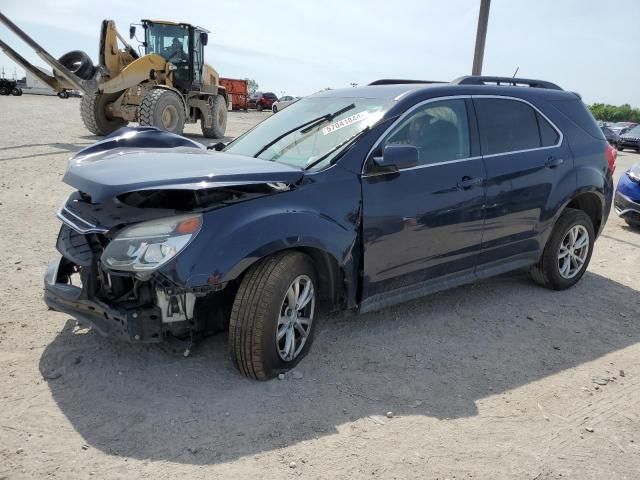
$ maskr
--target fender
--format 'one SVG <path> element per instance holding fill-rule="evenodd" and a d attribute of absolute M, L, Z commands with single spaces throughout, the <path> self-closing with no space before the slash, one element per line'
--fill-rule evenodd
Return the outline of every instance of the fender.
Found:
<path fill-rule="evenodd" d="M 204 213 L 202 232 L 196 236 L 191 245 L 172 262 L 161 269 L 161 273 L 185 288 L 222 287 L 227 283 L 236 280 L 254 263 L 264 257 L 285 249 L 311 250 L 328 256 L 343 272 L 349 304 L 353 303 L 356 296 L 359 255 L 355 250 L 358 243 L 361 214 L 360 207 L 360 191 L 357 176 L 334 167 L 331 184 L 332 191 L 327 193 L 324 181 L 307 181 L 289 191 L 261 197 L 259 202 L 247 201 Z M 336 172 L 341 178 L 336 181 Z"/>

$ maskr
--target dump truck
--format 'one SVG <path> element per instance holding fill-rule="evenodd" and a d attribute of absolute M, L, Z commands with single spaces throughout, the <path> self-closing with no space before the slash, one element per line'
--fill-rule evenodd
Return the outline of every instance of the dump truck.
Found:
<path fill-rule="evenodd" d="M 99 54 L 99 64 L 95 66 L 86 52 L 74 50 L 56 59 L 1 12 L 0 21 L 35 51 L 38 56 L 52 68 L 53 74 L 49 74 L 36 67 L 0 39 L 0 46 L 7 55 L 54 90 L 63 98 L 68 90 L 79 90 L 82 94 L 80 114 L 85 127 L 94 135 L 107 135 L 131 122 L 138 122 L 142 125 L 157 127 L 176 134 L 182 133 L 185 123 L 200 122 L 203 135 L 209 138 L 224 138 L 227 118 L 227 93 L 216 70 L 204 62 L 204 49 L 208 41 L 208 30 L 186 23 L 142 19 L 140 24 L 129 26 L 129 40 L 136 38 L 136 26 L 142 26 L 144 37 L 137 52 L 118 31 L 113 20 L 103 20 L 101 28 Z"/>

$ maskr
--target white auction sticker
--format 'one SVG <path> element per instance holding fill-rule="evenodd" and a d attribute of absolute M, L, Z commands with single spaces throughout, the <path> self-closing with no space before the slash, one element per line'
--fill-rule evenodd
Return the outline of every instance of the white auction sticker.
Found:
<path fill-rule="evenodd" d="M 365 119 L 369 116 L 368 112 L 364 111 L 345 118 L 335 122 L 323 128 L 322 131 L 323 135 L 326 135 L 340 129 L 361 121 Z"/>

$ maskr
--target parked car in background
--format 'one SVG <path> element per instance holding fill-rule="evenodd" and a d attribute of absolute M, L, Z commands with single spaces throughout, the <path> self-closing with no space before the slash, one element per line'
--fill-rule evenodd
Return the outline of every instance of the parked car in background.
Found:
<path fill-rule="evenodd" d="M 640 163 L 636 163 L 620 177 L 616 191 L 614 204 L 616 213 L 631 226 L 640 227 Z"/>
<path fill-rule="evenodd" d="M 259 111 L 267 110 L 271 110 L 274 102 L 278 101 L 278 97 L 274 93 L 270 92 L 255 92 L 249 99 L 249 108 L 253 108 Z"/>
<path fill-rule="evenodd" d="M 640 152 L 640 125 L 632 128 L 628 130 L 624 133 L 620 135 L 619 139 L 618 150 L 631 149 Z"/>
<path fill-rule="evenodd" d="M 638 125 L 638 124 L 631 122 L 618 122 L 612 125 L 609 125 L 609 128 L 619 135 L 621 135 L 625 133 Z"/>
<path fill-rule="evenodd" d="M 301 98 L 299 97 L 287 96 L 283 96 L 277 101 L 273 103 L 272 109 L 273 113 L 277 113 L 278 111 L 283 109 L 289 105 L 299 100 Z"/>
<path fill-rule="evenodd" d="M 587 269 L 597 237 L 606 223 L 612 201 L 616 155 L 578 95 L 545 81 L 497 77 L 463 77 L 449 83 L 428 84 L 386 79 L 365 87 L 326 91 L 301 99 L 226 145 L 216 144 L 212 153 L 190 139 L 149 127 L 125 128 L 75 154 L 62 180 L 75 189 L 57 214 L 62 223 L 57 239 L 58 255 L 45 274 L 45 304 L 94 326 L 97 331 L 135 344 L 176 341 L 189 351 L 194 341 L 212 332 L 227 329 L 230 358 L 243 375 L 257 379 L 269 379 L 294 367 L 308 352 L 320 314 L 344 310 L 363 313 L 527 266 L 535 282 L 553 290 L 565 290 L 578 282 Z"/>
<path fill-rule="evenodd" d="M 619 144 L 620 138 L 618 134 L 610 128 L 608 126 L 602 125 L 600 127 L 602 131 L 610 145 L 617 148 L 618 144 Z"/>

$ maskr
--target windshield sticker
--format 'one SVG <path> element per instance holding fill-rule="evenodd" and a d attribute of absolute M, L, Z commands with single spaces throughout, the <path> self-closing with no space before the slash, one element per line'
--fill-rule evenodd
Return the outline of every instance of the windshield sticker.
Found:
<path fill-rule="evenodd" d="M 369 115 L 367 111 L 364 111 L 345 118 L 331 124 L 323 128 L 322 131 L 323 135 L 329 134 L 335 131 L 366 119 Z"/>

